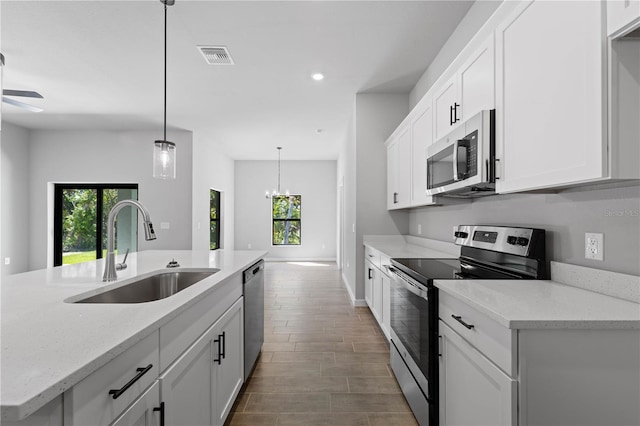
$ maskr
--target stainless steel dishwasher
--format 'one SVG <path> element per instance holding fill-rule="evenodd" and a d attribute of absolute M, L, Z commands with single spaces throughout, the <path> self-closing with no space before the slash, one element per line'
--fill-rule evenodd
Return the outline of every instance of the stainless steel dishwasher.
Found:
<path fill-rule="evenodd" d="M 260 260 L 248 269 L 244 271 L 243 282 L 244 310 L 244 376 L 245 382 L 251 373 L 253 368 L 260 353 L 264 340 L 264 261 Z"/>

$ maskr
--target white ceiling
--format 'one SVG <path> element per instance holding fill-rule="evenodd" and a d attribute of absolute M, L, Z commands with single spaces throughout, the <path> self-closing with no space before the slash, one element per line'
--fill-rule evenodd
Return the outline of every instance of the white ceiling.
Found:
<path fill-rule="evenodd" d="M 282 159 L 336 159 L 353 109 L 356 92 L 409 92 L 418 80 L 471 5 L 472 1 L 179 1 L 168 9 L 168 127 L 191 130 L 199 137 L 222 144 L 226 153 L 234 159 L 276 159 L 276 146 L 283 146 Z M 162 139 L 163 71 L 163 6 L 159 0 L 129 1 L 1 1 L 0 49 L 5 56 L 4 89 L 37 90 L 45 99 L 27 101 L 45 109 L 42 113 L 31 113 L 3 104 L 2 120 L 33 129 L 156 129 Z M 196 45 L 227 45 L 236 65 L 230 66 L 206 65 Z M 314 82 L 309 76 L 318 70 L 327 76 L 323 82 Z"/>

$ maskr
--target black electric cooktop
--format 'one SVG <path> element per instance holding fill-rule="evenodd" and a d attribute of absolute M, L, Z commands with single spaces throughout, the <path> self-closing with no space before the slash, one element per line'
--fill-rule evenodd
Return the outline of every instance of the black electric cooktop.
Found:
<path fill-rule="evenodd" d="M 392 258 L 392 264 L 406 274 L 418 281 L 426 285 L 430 285 L 434 279 L 517 279 L 517 276 L 496 270 L 480 266 L 454 258 L 449 259 L 445 258 L 436 259 L 432 258 L 425 259 L 419 258 Z"/>

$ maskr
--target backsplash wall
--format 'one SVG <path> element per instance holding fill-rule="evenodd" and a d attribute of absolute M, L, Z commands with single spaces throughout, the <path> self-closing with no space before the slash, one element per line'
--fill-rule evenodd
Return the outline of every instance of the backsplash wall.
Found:
<path fill-rule="evenodd" d="M 452 242 L 452 226 L 462 224 L 479 224 L 533 227 L 545 229 L 547 234 L 546 241 L 547 259 L 556 261 L 640 276 L 640 185 L 611 188 L 594 187 L 569 190 L 554 194 L 516 194 L 491 196 L 466 203 L 447 206 L 415 208 L 410 211 L 410 235 Z M 604 261 L 599 261 L 584 259 L 584 232 L 604 233 Z M 421 235 L 417 232 L 421 224 Z"/>

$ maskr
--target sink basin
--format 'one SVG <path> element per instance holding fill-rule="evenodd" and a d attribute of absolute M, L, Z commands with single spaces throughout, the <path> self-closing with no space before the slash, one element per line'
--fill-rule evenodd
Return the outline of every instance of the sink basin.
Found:
<path fill-rule="evenodd" d="M 126 284 L 108 291 L 94 295 L 75 301 L 74 303 L 109 303 L 113 304 L 120 303 L 141 303 L 159 300 L 169 297 L 203 280 L 218 271 L 217 269 L 209 269 L 205 270 L 188 270 L 166 271 L 157 272 L 152 275 L 136 278 Z"/>

